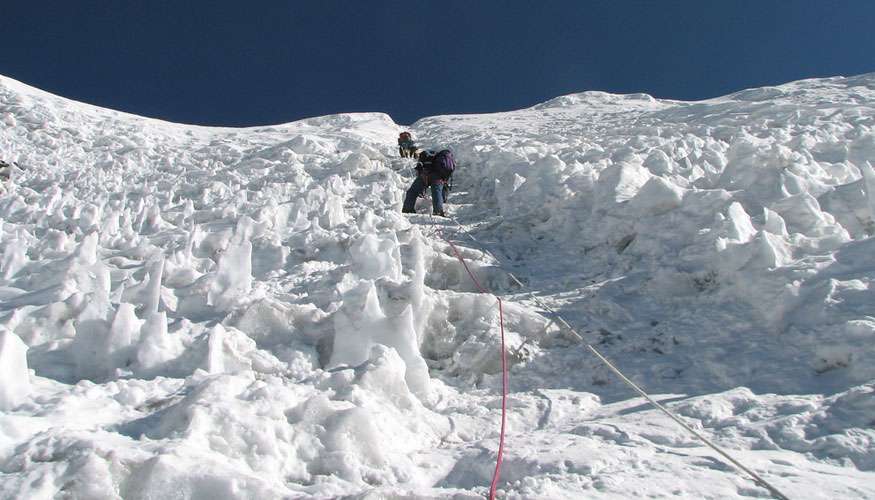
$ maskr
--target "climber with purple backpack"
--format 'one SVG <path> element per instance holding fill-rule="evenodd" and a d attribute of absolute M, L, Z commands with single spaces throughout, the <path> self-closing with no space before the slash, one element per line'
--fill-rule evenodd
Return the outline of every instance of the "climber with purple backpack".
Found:
<path fill-rule="evenodd" d="M 431 188 L 433 215 L 445 216 L 443 205 L 447 199 L 451 178 L 456 166 L 451 150 L 445 149 L 436 153 L 432 151 L 420 151 L 416 166 L 417 176 L 407 191 L 401 213 L 415 213 L 415 204 L 417 198 L 425 193 L 426 188 Z"/>

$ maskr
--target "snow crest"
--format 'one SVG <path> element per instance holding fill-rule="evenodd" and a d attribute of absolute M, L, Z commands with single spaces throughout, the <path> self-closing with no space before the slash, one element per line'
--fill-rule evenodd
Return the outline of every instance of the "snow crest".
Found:
<path fill-rule="evenodd" d="M 626 371 L 681 415 L 794 498 L 875 497 L 875 433 L 872 428 L 875 346 L 873 238 L 875 224 L 875 75 L 793 82 L 693 103 L 591 92 L 566 96 L 517 112 L 426 118 L 410 127 L 420 145 L 453 148 L 459 166 L 448 209 L 477 243 L 446 221 L 398 213 L 414 166 L 394 149 L 399 127 L 382 113 L 344 114 L 247 129 L 199 127 L 162 122 L 72 102 L 0 76 L 0 159 L 18 163 L 0 187 L 0 493 L 3 498 L 385 498 L 480 498 L 487 490 L 496 458 L 500 400 L 499 320 L 495 297 L 480 293 L 440 234 L 453 239 L 477 280 L 504 298 L 504 326 L 511 364 L 508 439 L 500 487 L 507 498 L 621 498 L 669 494 L 683 498 L 766 496 L 766 490 L 741 478 L 624 387 L 555 324 L 526 291 L 557 310 Z M 498 267 L 517 273 L 529 290 L 521 290 Z"/>

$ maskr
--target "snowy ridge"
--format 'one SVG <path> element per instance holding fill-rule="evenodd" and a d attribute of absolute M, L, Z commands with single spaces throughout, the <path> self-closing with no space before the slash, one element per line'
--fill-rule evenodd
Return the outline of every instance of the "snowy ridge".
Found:
<path fill-rule="evenodd" d="M 472 190 L 478 200 L 492 205 L 498 216 L 482 238 L 491 238 L 514 259 L 523 254 L 540 264 L 537 289 L 542 290 L 561 279 L 560 291 L 586 295 L 572 300 L 592 313 L 585 318 L 608 330 L 629 329 L 634 320 L 642 322 L 641 330 L 671 331 L 676 340 L 694 342 L 696 357 L 706 348 L 718 359 L 743 343 L 752 344 L 730 362 L 690 369 L 730 370 L 729 374 L 703 373 L 694 378 L 730 377 L 695 390 L 709 391 L 737 383 L 769 391 L 837 390 L 875 378 L 872 353 L 858 346 L 875 331 L 866 311 L 873 297 L 866 293 L 873 269 L 863 256 L 872 250 L 873 214 L 867 181 L 875 155 L 875 136 L 871 131 L 875 101 L 875 75 L 854 78 L 817 80 L 741 92 L 724 98 L 696 103 L 660 102 L 644 96 L 612 96 L 592 92 L 558 98 L 532 109 L 508 114 L 425 119 L 417 125 L 430 136 L 447 140 L 477 167 L 480 183 Z M 787 343 L 800 347 L 801 363 L 772 363 L 787 354 Z M 691 331 L 690 339 L 682 339 L 677 332 L 684 322 Z M 765 380 L 756 371 L 767 365 L 773 378 Z M 849 369 L 820 376 L 841 364 Z M 680 362 L 680 368 L 694 364 L 690 358 Z M 775 378 L 774 369 L 789 370 Z"/>
<path fill-rule="evenodd" d="M 383 114 L 346 114 L 246 129 L 196 127 L 148 119 L 69 101 L 0 76 L 0 159 L 19 163 L 0 192 L 0 497 L 7 498 L 384 498 L 481 498 L 494 468 L 500 405 L 495 300 L 477 292 L 426 216 L 403 217 L 397 212 L 412 169 L 394 150 L 399 127 Z M 421 146 L 451 146 L 461 166 L 449 209 L 460 222 L 502 260 L 495 263 L 475 244 L 461 249 L 481 280 L 506 299 L 507 336 L 512 356 L 509 433 L 500 489 L 507 498 L 625 498 L 646 495 L 712 498 L 767 496 L 767 492 L 736 474 L 664 417 L 645 406 L 568 338 L 498 268 L 512 270 L 636 380 L 792 498 L 865 498 L 875 496 L 875 330 L 871 234 L 875 231 L 875 75 L 796 82 L 694 103 L 592 92 L 563 96 L 529 109 L 504 114 L 427 117 L 410 128 Z"/>

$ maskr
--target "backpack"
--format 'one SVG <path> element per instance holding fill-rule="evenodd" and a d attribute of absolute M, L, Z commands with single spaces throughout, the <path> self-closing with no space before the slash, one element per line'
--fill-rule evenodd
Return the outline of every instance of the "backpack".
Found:
<path fill-rule="evenodd" d="M 452 152 L 446 149 L 438 152 L 433 158 L 431 166 L 431 171 L 443 179 L 448 179 L 452 176 L 456 166 Z"/>

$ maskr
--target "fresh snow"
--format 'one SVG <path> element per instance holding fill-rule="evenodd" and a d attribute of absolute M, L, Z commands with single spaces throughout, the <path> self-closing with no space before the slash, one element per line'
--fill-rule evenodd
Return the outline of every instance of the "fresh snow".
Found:
<path fill-rule="evenodd" d="M 454 241 L 478 280 L 503 298 L 510 373 L 508 428 L 499 491 L 501 498 L 769 498 L 769 492 L 730 466 L 618 380 L 538 304 L 550 306 L 654 397 L 791 498 L 875 498 L 875 143 L 875 74 L 802 81 L 692 103 L 592 92 L 563 96 L 529 109 L 506 113 L 430 117 L 403 129 L 384 114 L 343 114 L 255 128 L 212 128 L 167 123 L 77 103 L 0 76 L 0 160 L 17 163 L 0 187 L 0 498 L 483 498 L 496 462 L 501 408 L 498 312 L 495 297 L 480 293 L 442 236 Z M 448 208 L 455 221 L 426 216 L 430 203 L 421 199 L 419 215 L 401 216 L 401 199 L 412 178 L 411 160 L 397 158 L 395 138 L 409 128 L 420 146 L 453 148 L 459 167 Z M 519 289 L 504 271 L 526 282 Z"/>

